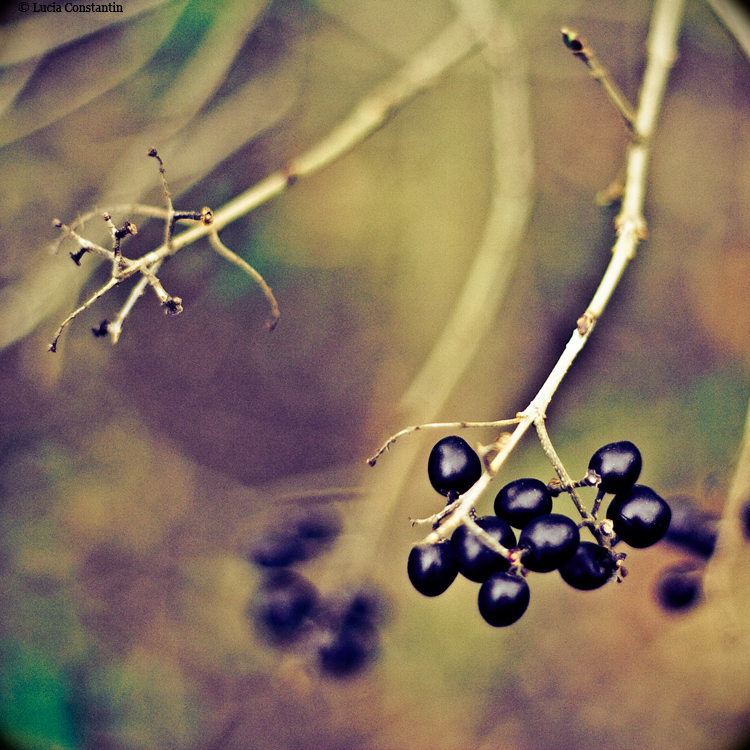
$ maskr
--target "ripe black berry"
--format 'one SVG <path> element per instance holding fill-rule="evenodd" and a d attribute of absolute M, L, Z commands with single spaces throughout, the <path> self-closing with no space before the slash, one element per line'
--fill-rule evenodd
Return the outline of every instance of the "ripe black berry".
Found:
<path fill-rule="evenodd" d="M 610 504 L 607 513 L 607 518 L 612 520 L 615 533 L 628 545 L 635 548 L 643 548 L 648 547 L 659 541 L 665 534 L 670 524 L 671 510 L 665 501 L 652 489 L 644 485 L 634 485 L 632 488 L 616 495 Z"/>
<path fill-rule="evenodd" d="M 442 439 L 433 447 L 428 460 L 428 475 L 433 488 L 438 492 L 453 499 L 469 490 L 479 478 L 482 472 L 481 462 L 477 454 L 464 439 L 458 436 L 449 436 Z"/>
<path fill-rule="evenodd" d="M 532 519 L 524 528 L 519 536 L 518 547 L 524 551 L 521 561 L 527 569 L 537 572 L 549 572 L 557 568 L 572 557 L 577 550 L 580 540 L 580 533 L 576 522 L 566 516 L 560 514 L 550 513 Z"/>
<path fill-rule="evenodd" d="M 505 627 L 517 621 L 524 613 L 529 605 L 530 593 L 528 585 L 522 577 L 508 572 L 499 572 L 494 574 L 481 585 L 478 596 L 478 605 L 480 613 L 487 623 L 495 627 Z"/>
<path fill-rule="evenodd" d="M 522 529 L 534 518 L 552 512 L 553 500 L 546 486 L 542 481 L 532 478 L 523 478 L 511 482 L 505 485 L 496 496 L 494 504 L 494 509 L 497 516 L 505 521 L 515 528 Z"/>
<path fill-rule="evenodd" d="M 604 585 L 611 577 L 615 568 L 615 564 L 607 550 L 597 544 L 587 541 L 581 541 L 573 557 L 559 566 L 559 572 L 564 581 L 574 588 L 587 591 L 596 589 Z"/>
<path fill-rule="evenodd" d="M 689 565 L 677 565 L 662 571 L 657 580 L 655 587 L 655 596 L 661 607 L 667 611 L 674 612 L 684 612 L 699 604 L 702 597 L 702 584 L 700 571 L 696 567 Z"/>
<path fill-rule="evenodd" d="M 603 492 L 615 494 L 623 491 L 634 485 L 640 474 L 642 466 L 642 460 L 640 452 L 634 444 L 628 441 L 620 441 L 603 446 L 594 453 L 589 463 L 588 469 L 601 477 L 597 486 Z"/>
<path fill-rule="evenodd" d="M 671 512 L 671 521 L 663 540 L 686 551 L 707 559 L 713 554 L 718 534 L 717 519 L 697 506 L 691 498 L 682 496 L 670 497 L 668 502 Z"/>
<path fill-rule="evenodd" d="M 482 582 L 495 572 L 507 571 L 511 565 L 506 558 L 490 549 L 465 525 L 460 525 L 451 537 L 451 548 L 457 561 L 459 572 L 467 578 L 475 582 Z M 476 519 L 476 523 L 503 546 L 509 549 L 515 548 L 516 540 L 514 532 L 506 522 L 495 516 L 487 516 Z"/>
<path fill-rule="evenodd" d="M 252 613 L 257 627 L 268 639 L 279 645 L 293 641 L 302 633 L 317 603 L 317 592 L 312 583 L 295 571 L 284 569 L 275 572 L 262 583 L 252 604 Z"/>
<path fill-rule="evenodd" d="M 422 543 L 413 547 L 409 554 L 407 568 L 409 578 L 414 587 L 423 595 L 432 597 L 442 594 L 456 578 L 458 573 L 458 563 L 447 540 L 432 544 L 428 543 Z"/>

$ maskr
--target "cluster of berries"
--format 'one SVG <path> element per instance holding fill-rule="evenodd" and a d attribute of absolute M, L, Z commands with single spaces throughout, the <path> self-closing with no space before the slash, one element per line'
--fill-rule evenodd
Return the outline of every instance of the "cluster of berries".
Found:
<path fill-rule="evenodd" d="M 302 516 L 293 520 L 285 519 L 283 530 L 276 530 L 259 537 L 245 552 L 246 558 L 263 572 L 263 577 L 248 611 L 260 636 L 269 644 L 280 649 L 294 648 L 303 653 L 312 653 L 320 671 L 327 676 L 343 678 L 355 675 L 369 665 L 377 655 L 380 628 L 385 614 L 384 598 L 374 587 L 363 587 L 335 597 L 323 597 L 312 582 L 294 567 L 316 557 L 329 548 L 340 532 L 341 526 L 338 516 L 320 511 Z"/>
<path fill-rule="evenodd" d="M 656 600 L 663 609 L 669 612 L 684 613 L 692 609 L 700 603 L 703 595 L 702 576 L 705 565 L 714 552 L 718 533 L 718 518 L 702 509 L 688 496 L 670 497 L 670 506 L 672 510 L 672 519 L 664 539 L 670 545 L 687 553 L 690 557 L 668 567 L 659 574 L 655 586 L 654 593 Z"/>
<path fill-rule="evenodd" d="M 413 547 L 408 558 L 407 571 L 413 586 L 425 596 L 436 596 L 447 590 L 460 572 L 467 579 L 481 584 L 478 596 L 479 612 L 489 624 L 497 627 L 511 625 L 523 615 L 529 605 L 530 593 L 526 578 L 528 571 L 544 573 L 557 570 L 565 582 L 578 590 L 591 590 L 601 587 L 610 579 L 624 574 L 621 564 L 626 555 L 613 549 L 621 541 L 634 548 L 649 547 L 667 534 L 671 517 L 670 507 L 653 489 L 636 483 L 642 469 L 642 459 L 637 447 L 627 440 L 606 445 L 595 452 L 590 461 L 587 474 L 575 487 L 597 487 L 598 491 L 592 512 L 579 524 L 565 515 L 552 512 L 553 498 L 563 492 L 557 481 L 547 484 L 537 479 L 525 478 L 512 481 L 500 490 L 494 501 L 495 516 L 472 517 L 480 533 L 467 524 L 460 525 L 450 538 L 433 543 L 423 542 Z M 483 471 L 478 455 L 461 436 L 449 436 L 439 441 L 433 448 L 428 460 L 428 475 L 433 488 L 452 503 L 474 485 Z M 599 506 L 605 494 L 614 494 L 603 521 L 596 519 Z M 589 527 L 596 541 L 581 541 L 580 528 Z M 494 550 L 479 536 L 482 531 L 499 545 Z"/>

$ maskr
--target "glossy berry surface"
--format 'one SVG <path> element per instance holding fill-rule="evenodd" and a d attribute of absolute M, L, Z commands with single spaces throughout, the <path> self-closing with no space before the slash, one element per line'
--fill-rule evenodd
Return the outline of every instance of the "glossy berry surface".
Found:
<path fill-rule="evenodd" d="M 445 496 L 456 497 L 464 493 L 474 485 L 482 473 L 482 467 L 481 462 L 477 454 L 464 439 L 458 436 L 447 436 L 434 445 L 428 459 L 428 477 L 434 489 Z"/>
<path fill-rule="evenodd" d="M 490 549 L 465 525 L 460 525 L 453 534 L 450 542 L 453 553 L 457 561 L 459 572 L 466 578 L 475 582 L 483 582 L 494 573 L 509 570 L 510 564 L 506 558 Z M 509 524 L 495 516 L 486 516 L 474 520 L 478 525 L 503 546 L 510 550 L 516 546 L 516 537 Z"/>
<path fill-rule="evenodd" d="M 550 572 L 574 556 L 581 538 L 577 523 L 565 515 L 551 513 L 533 518 L 524 528 L 519 536 L 518 547 L 524 551 L 521 561 L 527 569 L 537 572 Z"/>
<path fill-rule="evenodd" d="M 553 505 L 553 500 L 546 486 L 542 481 L 532 478 L 523 478 L 508 483 L 500 490 L 495 499 L 494 506 L 495 514 L 515 528 L 522 529 L 534 518 L 551 512 Z"/>
<path fill-rule="evenodd" d="M 588 469 L 599 475 L 601 479 L 597 486 L 603 492 L 615 494 L 631 488 L 639 478 L 642 466 L 642 459 L 639 449 L 630 441 L 620 441 L 603 446 L 594 453 L 589 463 Z"/>
<path fill-rule="evenodd" d="M 448 588 L 458 575 L 458 564 L 448 541 L 442 541 L 434 544 L 422 543 L 414 546 L 410 552 L 408 559 L 407 570 L 410 581 L 416 590 L 426 596 L 433 597 L 442 594 Z"/>
<path fill-rule="evenodd" d="M 276 571 L 261 584 L 252 605 L 252 613 L 257 627 L 269 640 L 281 644 L 293 641 L 302 633 L 314 610 L 318 598 L 316 589 L 306 578 L 292 570 L 285 569 Z"/>
<path fill-rule="evenodd" d="M 558 569 L 562 579 L 572 587 L 584 591 L 593 590 L 601 587 L 610 579 L 615 569 L 615 565 L 607 550 L 595 543 L 587 541 L 581 541 L 574 555 L 567 561 L 561 564 Z"/>
<path fill-rule="evenodd" d="M 671 517 L 670 524 L 664 537 L 665 541 L 688 552 L 706 559 L 710 558 L 714 551 L 718 534 L 718 525 L 715 517 L 701 509 L 690 497 L 679 496 L 669 499 L 668 504 L 671 511 Z"/>
<path fill-rule="evenodd" d="M 691 566 L 681 566 L 677 565 L 662 571 L 656 582 L 655 589 L 655 595 L 658 602 L 663 609 L 669 612 L 686 612 L 699 604 L 702 598 L 702 583 L 700 571 Z"/>
<path fill-rule="evenodd" d="M 513 624 L 524 614 L 528 606 L 530 598 L 530 593 L 528 585 L 522 577 L 511 573 L 501 572 L 494 574 L 481 585 L 478 596 L 478 605 L 480 613 L 487 623 L 495 627 L 503 627 Z"/>
<path fill-rule="evenodd" d="M 615 496 L 607 509 L 607 518 L 612 520 L 615 533 L 628 545 L 635 548 L 644 548 L 655 544 L 666 534 L 671 518 L 671 511 L 667 503 L 652 489 L 644 485 L 635 485 L 628 490 Z"/>

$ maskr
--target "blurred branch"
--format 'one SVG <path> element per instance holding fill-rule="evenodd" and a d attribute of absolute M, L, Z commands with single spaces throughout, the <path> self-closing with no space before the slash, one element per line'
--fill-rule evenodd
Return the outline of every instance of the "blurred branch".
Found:
<path fill-rule="evenodd" d="M 472 29 L 490 71 L 491 123 L 493 153 L 491 202 L 482 238 L 457 301 L 444 328 L 411 384 L 402 396 L 397 407 L 398 413 L 407 413 L 417 421 L 428 421 L 437 415 L 469 367 L 491 327 L 508 287 L 517 256 L 518 247 L 526 228 L 532 207 L 533 152 L 529 76 L 525 52 L 519 43 L 513 26 L 489 0 L 467 0 L 456 3 L 462 22 Z M 332 580 L 341 575 L 352 577 L 364 573 L 371 561 L 417 457 L 421 441 L 413 440 L 391 454 L 383 469 L 367 477 L 369 503 L 357 522 L 365 535 L 351 534 L 349 544 L 341 544 L 329 566 L 328 574 Z"/>
<path fill-rule="evenodd" d="M 739 623 L 734 603 L 748 597 L 734 598 L 733 586 L 738 585 L 745 589 L 745 577 L 735 575 L 734 570 L 742 561 L 744 552 L 744 563 L 747 564 L 748 543 L 743 536 L 740 514 L 744 506 L 750 499 L 750 407 L 749 407 L 738 457 L 729 488 L 721 519 L 715 550 L 707 565 L 704 576 L 704 589 L 708 602 L 716 603 L 725 610 L 724 625 L 736 628 Z"/>
<path fill-rule="evenodd" d="M 284 168 L 272 174 L 214 212 L 214 228 L 218 231 L 284 191 L 299 178 L 307 176 L 335 161 L 380 128 L 397 108 L 435 83 L 439 76 L 468 56 L 477 46 L 476 41 L 463 24 L 455 23 L 417 54 L 389 81 L 378 87 L 360 102 L 351 114 L 323 140 L 295 159 Z M 175 252 L 211 231 L 204 227 L 196 227 L 174 237 L 172 245 Z M 149 263 L 167 254 L 167 247 L 161 246 L 144 258 L 144 262 Z"/>
<path fill-rule="evenodd" d="M 750 59 L 750 14 L 748 14 L 747 7 L 742 5 L 738 0 L 707 0 L 708 4 L 712 9 L 728 30 L 734 37 L 746 56 Z"/>
<path fill-rule="evenodd" d="M 167 207 L 166 211 L 138 206 L 140 212 L 166 219 L 165 240 L 161 246 L 135 260 L 121 259 L 116 276 L 63 322 L 49 350 L 55 352 L 57 341 L 66 326 L 81 312 L 86 309 L 116 284 L 138 273 L 142 275 L 111 328 L 102 324 L 99 330 L 108 330 L 113 343 L 117 342 L 125 318 L 148 284 L 152 286 L 162 302 L 170 312 L 181 312 L 181 299 L 167 295 L 154 275 L 165 259 L 204 236 L 211 235 L 214 249 L 257 279 L 259 274 L 240 258 L 223 246 L 218 237 L 219 230 L 284 191 L 301 177 L 307 176 L 327 166 L 359 144 L 384 124 L 400 106 L 435 83 L 448 69 L 467 57 L 479 44 L 464 24 L 456 22 L 411 59 L 396 75 L 364 98 L 349 116 L 324 139 L 281 169 L 246 191 L 212 214 L 212 219 L 174 237 L 176 221 L 203 217 L 178 213 L 174 211 L 161 160 L 153 148 L 148 154 L 158 160 Z M 72 229 L 58 222 L 59 226 L 90 251 L 106 259 L 113 260 L 113 252 L 87 242 Z M 272 311 L 268 328 L 273 329 L 279 316 L 276 301 L 264 281 L 260 284 L 271 305 Z"/>

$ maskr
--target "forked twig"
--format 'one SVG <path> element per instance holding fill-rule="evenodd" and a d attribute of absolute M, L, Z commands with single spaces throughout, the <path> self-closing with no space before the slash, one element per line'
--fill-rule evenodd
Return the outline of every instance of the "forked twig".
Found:
<path fill-rule="evenodd" d="M 105 329 L 114 344 L 118 341 L 125 319 L 147 285 L 151 285 L 170 314 L 181 312 L 181 299 L 170 297 L 161 289 L 156 275 L 164 259 L 204 236 L 215 233 L 260 205 L 283 192 L 300 178 L 310 175 L 334 162 L 379 129 L 400 106 L 435 83 L 445 72 L 475 51 L 480 44 L 464 23 L 455 22 L 416 55 L 392 78 L 379 86 L 360 102 L 350 115 L 326 137 L 292 161 L 211 214 L 211 221 L 206 221 L 205 210 L 199 213 L 174 211 L 162 161 L 154 149 L 148 153 L 158 160 L 167 209 L 158 209 L 146 206 L 136 206 L 138 212 L 166 220 L 164 244 L 135 260 L 123 260 L 119 276 L 119 282 L 136 274 L 142 275 L 115 320 L 96 330 Z M 272 307 L 268 328 L 272 331 L 279 317 L 278 308 L 264 281 L 262 287 Z M 66 229 L 68 236 L 86 243 L 75 231 L 87 219 L 97 214 L 88 213 Z M 86 252 L 93 250 L 102 258 L 113 261 L 113 252 L 90 243 L 82 245 Z M 80 308 L 65 322 L 50 348 L 54 353 L 60 333 L 75 317 L 97 299 L 99 294 Z M 215 247 L 222 255 L 257 279 L 256 272 L 237 262 L 240 258 L 229 251 L 232 258 Z M 201 222 L 197 225 L 175 236 L 176 224 L 185 220 Z M 73 260 L 80 261 L 80 254 L 76 253 Z"/>

